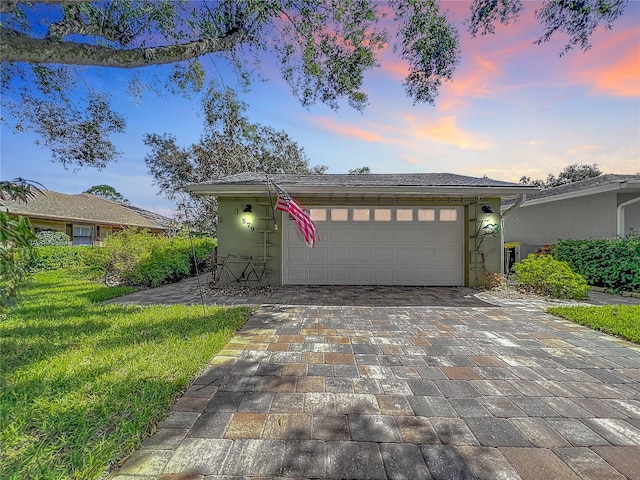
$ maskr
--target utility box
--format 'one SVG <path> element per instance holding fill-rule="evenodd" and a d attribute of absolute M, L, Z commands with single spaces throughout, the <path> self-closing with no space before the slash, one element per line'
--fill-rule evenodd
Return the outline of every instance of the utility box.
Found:
<path fill-rule="evenodd" d="M 504 273 L 511 273 L 513 268 L 514 264 L 521 261 L 522 242 L 509 242 L 504 244 L 504 248 L 505 252 L 504 257 Z"/>

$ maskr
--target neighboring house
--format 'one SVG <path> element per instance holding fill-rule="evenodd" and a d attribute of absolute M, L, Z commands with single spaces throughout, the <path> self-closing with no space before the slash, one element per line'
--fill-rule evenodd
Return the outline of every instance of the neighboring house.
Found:
<path fill-rule="evenodd" d="M 272 186 L 269 190 L 264 175 L 246 173 L 190 186 L 192 193 L 217 196 L 219 204 L 218 258 L 231 254 L 237 258 L 250 256 L 269 267 L 271 284 L 406 285 L 438 285 L 445 286 L 482 285 L 486 272 L 501 272 L 504 252 L 500 228 L 500 204 L 502 199 L 516 198 L 523 194 L 538 192 L 538 187 L 451 174 L 274 175 L 269 178 L 307 209 L 317 228 L 319 240 L 313 249 L 307 246 L 289 216 L 273 209 L 278 195 Z M 236 268 L 243 267 L 240 259 Z"/>
<path fill-rule="evenodd" d="M 74 195 L 70 195 L 46 190 L 42 190 L 26 203 L 4 200 L 0 200 L 0 208 L 14 215 L 21 215 L 29 218 L 32 226 L 36 231 L 51 230 L 65 232 L 72 240 L 72 245 L 98 245 L 107 235 L 130 227 L 146 229 L 153 233 L 161 233 L 175 231 L 176 227 L 175 223 L 172 219 L 141 209 L 85 193 Z"/>
<path fill-rule="evenodd" d="M 523 204 L 506 217 L 503 225 L 505 242 L 521 243 L 521 254 L 523 258 L 543 245 L 554 244 L 563 239 L 613 239 L 628 235 L 633 232 L 640 233 L 640 175 L 623 175 L 607 174 L 592 178 L 556 187 L 544 189 L 537 194 L 529 195 Z M 503 208 L 508 207 L 511 202 L 503 203 Z"/>

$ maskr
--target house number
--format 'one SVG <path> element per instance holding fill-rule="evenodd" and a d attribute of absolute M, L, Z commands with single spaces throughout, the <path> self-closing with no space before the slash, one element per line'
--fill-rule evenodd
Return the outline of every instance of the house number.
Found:
<path fill-rule="evenodd" d="M 246 227 L 252 231 L 254 231 L 255 230 L 253 226 L 251 226 L 251 222 L 243 218 L 242 220 L 242 224 L 245 225 L 246 225 Z"/>

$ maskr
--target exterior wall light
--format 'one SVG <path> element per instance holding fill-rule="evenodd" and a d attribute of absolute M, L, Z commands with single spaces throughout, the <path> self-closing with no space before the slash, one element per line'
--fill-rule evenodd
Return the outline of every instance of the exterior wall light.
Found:
<path fill-rule="evenodd" d="M 482 208 L 482 212 L 486 214 L 490 214 L 494 213 L 490 205 L 483 205 Z"/>

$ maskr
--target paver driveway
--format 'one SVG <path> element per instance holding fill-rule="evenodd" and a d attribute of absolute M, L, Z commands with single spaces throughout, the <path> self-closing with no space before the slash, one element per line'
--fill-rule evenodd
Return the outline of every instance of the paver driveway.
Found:
<path fill-rule="evenodd" d="M 274 305 L 261 307 L 174 406 L 158 429 L 116 474 L 117 480 L 246 478 L 495 479 L 605 479 L 640 478 L 640 348 L 556 318 L 534 309 L 507 307 L 396 307 L 282 306 Z"/>

